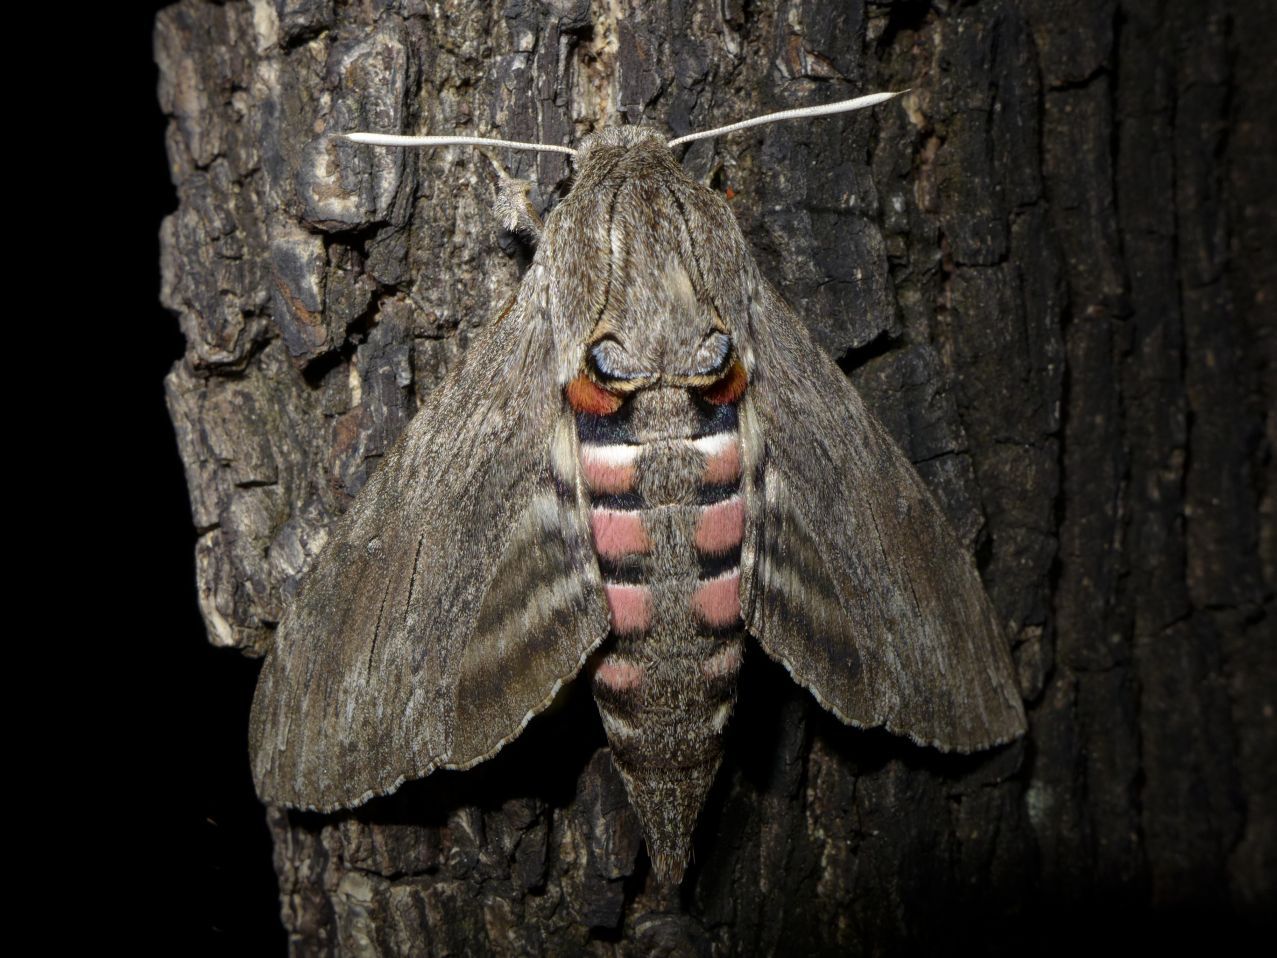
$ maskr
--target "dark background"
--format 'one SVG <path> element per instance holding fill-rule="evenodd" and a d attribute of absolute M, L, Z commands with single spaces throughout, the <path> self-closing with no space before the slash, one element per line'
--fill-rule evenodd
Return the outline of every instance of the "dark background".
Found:
<path fill-rule="evenodd" d="M 114 644 L 107 674 L 121 675 L 123 695 L 109 694 L 106 715 L 124 717 L 111 748 L 123 745 L 137 760 L 132 781 L 114 782 L 133 825 L 120 839 L 132 862 L 128 874 L 146 877 L 144 915 L 137 929 L 161 951 L 283 955 L 286 950 L 267 826 L 253 791 L 247 758 L 247 719 L 259 662 L 208 644 L 197 604 L 193 556 L 195 538 L 185 480 L 164 398 L 163 379 L 184 350 L 176 318 L 159 304 L 159 224 L 177 206 L 164 151 L 165 120 L 158 107 L 151 37 L 154 14 L 166 4 L 158 2 L 115 6 L 92 33 L 109 51 L 113 103 L 128 105 L 87 118 L 101 133 L 127 211 L 121 235 L 111 235 L 109 252 L 118 263 L 111 272 L 120 320 L 131 325 L 130 351 L 125 354 L 123 427 L 110 442 L 123 438 L 141 481 L 122 483 L 124 500 L 133 504 L 128 519 L 118 526 L 131 555 L 130 569 L 113 571 L 127 580 L 143 611 L 124 616 L 141 625 L 131 643 Z M 107 889 L 107 898 L 136 902 L 139 889 Z M 118 763 L 104 759 L 101 780 L 118 778 Z"/>

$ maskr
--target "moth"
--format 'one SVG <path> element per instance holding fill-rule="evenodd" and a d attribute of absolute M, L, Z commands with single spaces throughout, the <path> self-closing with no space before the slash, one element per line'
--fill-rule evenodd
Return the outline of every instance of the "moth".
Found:
<path fill-rule="evenodd" d="M 848 726 L 885 728 L 923 745 L 968 753 L 1021 735 L 1025 719 L 1004 637 L 975 567 L 919 476 L 844 376 L 760 272 L 724 198 L 685 173 L 671 149 L 688 139 L 793 116 L 858 108 L 890 94 L 764 117 L 670 142 L 648 128 L 608 127 L 570 148 L 454 138 L 360 137 L 364 142 L 476 142 L 574 153 L 575 185 L 540 227 L 516 183 L 502 193 L 510 222 L 538 232 L 537 251 L 510 306 L 483 330 L 419 411 L 330 534 L 266 657 L 253 704 L 250 747 L 258 794 L 267 803 L 321 811 L 353 807 L 439 769 L 467 769 L 498 753 L 583 670 L 660 880 L 681 882 L 696 820 L 719 765 L 747 635 Z"/>

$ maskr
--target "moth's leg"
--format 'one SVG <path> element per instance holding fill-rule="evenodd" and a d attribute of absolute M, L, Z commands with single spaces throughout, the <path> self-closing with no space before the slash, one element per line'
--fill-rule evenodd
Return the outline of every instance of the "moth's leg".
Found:
<path fill-rule="evenodd" d="M 504 228 L 513 232 L 522 232 L 535 242 L 539 240 L 542 230 L 542 223 L 529 198 L 532 185 L 529 181 L 516 179 L 501 175 L 498 182 L 498 190 L 494 205 L 494 212 Z"/>

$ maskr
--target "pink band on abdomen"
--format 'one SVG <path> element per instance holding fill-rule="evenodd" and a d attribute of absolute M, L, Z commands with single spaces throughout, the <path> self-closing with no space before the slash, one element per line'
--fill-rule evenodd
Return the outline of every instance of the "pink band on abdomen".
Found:
<path fill-rule="evenodd" d="M 705 456 L 702 478 L 702 484 L 709 486 L 725 486 L 737 483 L 741 475 L 741 464 L 740 447 L 736 432 L 716 434 L 706 439 L 697 440 L 694 444 Z"/>
<path fill-rule="evenodd" d="M 650 589 L 646 586 L 622 584 L 605 584 L 605 591 L 611 614 L 612 629 L 617 633 L 631 635 L 645 632 L 650 626 L 652 613 Z"/>
<path fill-rule="evenodd" d="M 595 494 L 620 494 L 633 491 L 635 482 L 635 464 L 637 457 L 637 447 L 621 445 L 596 445 L 584 444 L 579 451 L 582 474 L 588 489 Z"/>
<path fill-rule="evenodd" d="M 741 471 L 740 449 L 738 443 L 734 442 L 726 446 L 721 452 L 706 460 L 703 482 L 708 485 L 728 485 L 736 482 L 740 479 Z"/>
<path fill-rule="evenodd" d="M 608 656 L 598 663 L 595 673 L 595 678 L 615 691 L 629 691 L 639 687 L 645 674 L 642 666 L 634 662 L 614 656 Z"/>
<path fill-rule="evenodd" d="M 691 603 L 694 613 L 704 624 L 713 628 L 728 628 L 740 621 L 739 570 L 734 571 L 718 578 L 701 583 L 692 596 Z"/>
<path fill-rule="evenodd" d="M 651 546 L 639 512 L 602 509 L 592 509 L 590 515 L 591 527 L 595 549 L 601 557 L 612 560 L 618 560 L 628 555 L 644 554 L 650 551 Z"/>
<path fill-rule="evenodd" d="M 701 663 L 701 673 L 708 679 L 724 678 L 734 676 L 740 669 L 742 662 L 742 652 L 739 642 L 733 641 L 724 645 Z"/>
<path fill-rule="evenodd" d="M 744 504 L 741 496 L 737 495 L 725 501 L 704 508 L 698 522 L 695 534 L 695 544 L 698 551 L 704 554 L 723 554 L 735 549 L 742 541 L 744 529 Z"/>

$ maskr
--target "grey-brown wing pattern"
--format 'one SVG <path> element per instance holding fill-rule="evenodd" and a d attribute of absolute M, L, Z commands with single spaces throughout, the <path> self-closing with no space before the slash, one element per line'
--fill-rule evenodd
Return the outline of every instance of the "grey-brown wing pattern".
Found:
<path fill-rule="evenodd" d="M 444 383 L 431 395 L 330 535 L 293 606 L 283 618 L 259 680 L 250 726 L 254 775 L 260 797 L 269 802 L 319 810 L 353 806 L 440 767 L 467 767 L 488 757 L 520 732 L 608 633 L 608 613 L 575 472 L 575 435 L 554 382 L 555 349 L 541 291 L 528 288 L 543 279 L 532 269 L 511 313 L 482 331 Z"/>
<path fill-rule="evenodd" d="M 950 750 L 971 751 L 1009 740 L 1024 731 L 1024 714 L 1005 640 L 971 558 L 958 541 L 924 483 L 833 362 L 814 342 L 775 291 L 763 281 L 754 290 L 742 339 L 750 358 L 750 391 L 742 433 L 752 470 L 750 530 L 742 570 L 742 598 L 748 627 L 765 649 L 844 722 L 863 727 L 884 727 L 920 743 Z"/>

